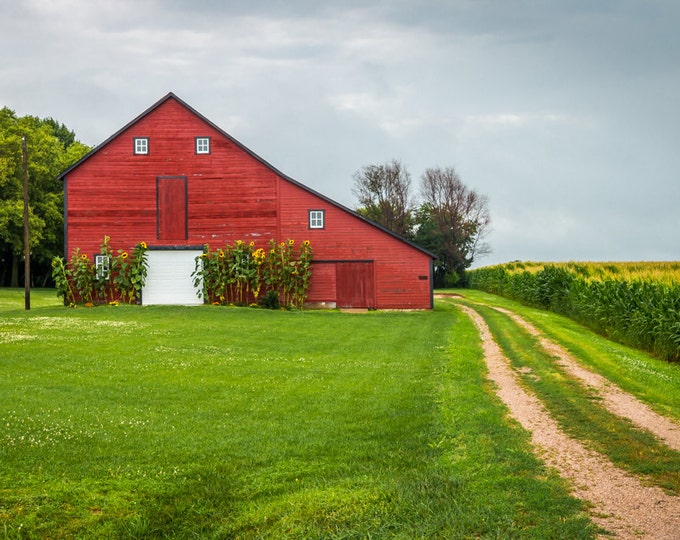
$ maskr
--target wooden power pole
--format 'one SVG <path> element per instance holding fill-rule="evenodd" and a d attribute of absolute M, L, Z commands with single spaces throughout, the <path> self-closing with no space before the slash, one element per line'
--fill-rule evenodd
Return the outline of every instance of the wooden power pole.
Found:
<path fill-rule="evenodd" d="M 30 247 L 29 243 L 30 239 L 29 224 L 29 205 L 28 182 L 28 154 L 26 137 L 22 136 L 22 152 L 23 174 L 23 202 L 24 206 L 23 211 L 24 241 L 25 277 L 25 309 L 30 311 L 30 284 L 31 280 L 30 269 Z"/>

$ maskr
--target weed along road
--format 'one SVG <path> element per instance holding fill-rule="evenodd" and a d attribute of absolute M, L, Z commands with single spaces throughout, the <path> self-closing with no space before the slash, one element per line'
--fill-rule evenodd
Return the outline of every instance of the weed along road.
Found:
<path fill-rule="evenodd" d="M 677 539 L 680 528 L 680 500 L 678 496 L 678 466 L 680 462 L 680 427 L 677 420 L 658 413 L 654 408 L 622 389 L 587 365 L 589 356 L 598 354 L 592 350 L 584 354 L 584 361 L 508 307 L 493 306 L 492 296 L 473 293 L 477 301 L 464 298 L 456 301 L 459 308 L 472 319 L 479 331 L 489 376 L 498 395 L 514 418 L 529 432 L 537 455 L 569 482 L 573 494 L 591 505 L 589 512 L 592 520 L 609 533 L 620 539 Z M 549 332 L 558 335 L 551 327 L 554 323 L 543 316 L 543 326 Z M 619 431 L 618 435 L 602 439 L 599 430 Z M 541 315 L 524 308 L 540 320 Z M 595 343 L 600 343 L 601 338 L 590 338 Z"/>

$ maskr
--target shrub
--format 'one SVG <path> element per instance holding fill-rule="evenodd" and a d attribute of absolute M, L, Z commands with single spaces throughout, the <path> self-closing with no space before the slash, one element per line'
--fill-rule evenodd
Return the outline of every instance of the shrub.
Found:
<path fill-rule="evenodd" d="M 307 297 L 311 276 L 312 247 L 309 241 L 304 241 L 297 250 L 294 239 L 279 243 L 272 239 L 269 243 L 269 249 L 257 248 L 254 242 L 247 244 L 240 240 L 212 252 L 207 244 L 203 254 L 196 258 L 196 265 L 192 275 L 199 296 L 209 303 L 246 305 L 259 303 L 268 307 L 274 306 L 273 298 L 276 297 L 277 305 L 301 309 Z M 261 299 L 261 292 L 266 293 Z"/>
<path fill-rule="evenodd" d="M 121 249 L 114 256 L 109 244 L 110 238 L 106 235 L 100 247 L 100 255 L 106 257 L 107 265 L 96 267 L 90 258 L 78 248 L 74 249 L 70 260 L 67 265 L 61 257 L 55 257 L 52 262 L 52 274 L 57 290 L 57 295 L 64 298 L 64 304 L 74 306 L 78 304 L 94 305 L 100 303 L 115 303 L 121 301 L 131 303 L 140 302 L 141 292 L 146 280 L 148 265 L 146 254 L 147 244 L 142 241 L 134 247 L 130 256 L 128 252 Z"/>

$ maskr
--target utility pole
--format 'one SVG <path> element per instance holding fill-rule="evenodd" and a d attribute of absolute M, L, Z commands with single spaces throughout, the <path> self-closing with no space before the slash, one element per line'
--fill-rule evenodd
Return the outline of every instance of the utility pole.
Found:
<path fill-rule="evenodd" d="M 31 279 L 30 270 L 30 247 L 29 243 L 30 239 L 29 224 L 29 205 L 28 182 L 28 154 L 26 137 L 22 136 L 22 152 L 23 174 L 23 202 L 24 206 L 23 211 L 24 241 L 25 277 L 25 309 L 30 311 L 30 283 Z"/>

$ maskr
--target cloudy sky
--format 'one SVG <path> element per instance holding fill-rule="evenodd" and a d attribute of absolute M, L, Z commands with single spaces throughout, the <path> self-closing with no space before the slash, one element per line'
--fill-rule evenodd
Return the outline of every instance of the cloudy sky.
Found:
<path fill-rule="evenodd" d="M 332 2 L 297 0 L 0 0 L 0 103 L 21 115 L 51 116 L 71 128 L 85 145 L 99 144 L 170 90 L 284 173 L 349 207 L 355 207 L 352 174 L 364 165 L 398 159 L 408 168 L 416 187 L 425 167 L 454 165 L 465 184 L 488 197 L 493 229 L 488 239 L 494 253 L 476 262 L 475 266 L 515 260 L 680 260 L 680 1 L 674 0 L 377 0 Z"/>

